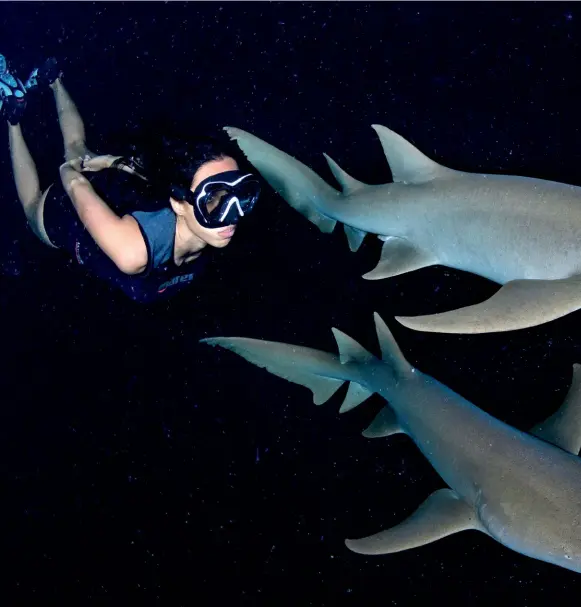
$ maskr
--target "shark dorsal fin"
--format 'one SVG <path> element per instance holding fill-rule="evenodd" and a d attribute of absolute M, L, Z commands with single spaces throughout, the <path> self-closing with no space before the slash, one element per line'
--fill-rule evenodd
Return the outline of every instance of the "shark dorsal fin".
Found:
<path fill-rule="evenodd" d="M 367 186 L 368 185 L 352 177 L 337 164 L 331 157 L 324 153 L 324 156 L 334 176 L 341 187 L 344 195 L 348 195 Z"/>
<path fill-rule="evenodd" d="M 370 186 L 353 178 L 345 171 L 327 154 L 323 154 L 334 176 L 341 187 L 343 195 L 347 196 L 357 191 Z M 363 231 L 344 224 L 344 228 L 348 241 L 351 252 L 357 251 L 362 243 L 367 233 Z"/>
<path fill-rule="evenodd" d="M 394 182 L 406 184 L 419 184 L 428 182 L 439 177 L 448 177 L 459 174 L 458 172 L 443 166 L 430 159 L 404 138 L 386 127 L 376 124 L 371 126 L 378 135 L 391 170 Z"/>
<path fill-rule="evenodd" d="M 351 362 L 367 363 L 375 358 L 371 353 L 366 350 L 355 340 L 339 330 L 335 328 L 332 328 L 339 350 L 339 356 L 341 364 L 345 364 Z"/>
<path fill-rule="evenodd" d="M 581 365 L 575 364 L 573 368 L 573 376 L 570 388 L 562 405 L 555 413 L 542 422 L 531 429 L 530 433 L 567 451 L 575 455 L 579 454 L 581 447 Z"/>
<path fill-rule="evenodd" d="M 387 363 L 399 373 L 411 372 L 412 368 L 405 358 L 388 327 L 379 314 L 375 312 L 374 317 L 377 335 L 381 351 L 383 361 Z"/>

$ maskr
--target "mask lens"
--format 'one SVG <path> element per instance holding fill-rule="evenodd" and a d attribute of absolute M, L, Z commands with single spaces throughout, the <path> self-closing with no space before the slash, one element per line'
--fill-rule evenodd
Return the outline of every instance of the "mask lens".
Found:
<path fill-rule="evenodd" d="M 238 194 L 243 208 L 248 211 L 252 210 L 253 207 L 258 197 L 259 193 L 259 186 L 257 182 L 249 181 L 249 182 L 240 184 L 238 188 Z"/>
<path fill-rule="evenodd" d="M 209 215 L 218 208 L 222 200 L 228 193 L 225 189 L 220 189 L 210 193 L 205 203 L 206 213 Z"/>

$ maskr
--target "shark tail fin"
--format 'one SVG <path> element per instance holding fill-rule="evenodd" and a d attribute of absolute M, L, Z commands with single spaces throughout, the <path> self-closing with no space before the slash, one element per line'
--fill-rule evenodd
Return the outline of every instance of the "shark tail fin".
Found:
<path fill-rule="evenodd" d="M 354 375 L 352 370 L 342 364 L 337 356 L 315 349 L 276 342 L 272 342 L 256 339 L 236 337 L 217 337 L 202 339 L 203 343 L 224 348 L 236 353 L 248 361 L 286 380 L 309 388 L 313 394 L 313 400 L 316 405 L 321 405 L 331 398 L 335 393 L 346 381 L 350 381 Z M 357 387 L 350 387 L 347 396 L 348 402 L 354 402 L 359 399 L 364 399 L 371 394 Z"/>
<path fill-rule="evenodd" d="M 215 337 L 200 340 L 209 345 L 222 347 L 235 353 L 257 366 L 293 383 L 297 383 L 312 390 L 314 403 L 320 405 L 327 401 L 341 386 L 345 380 L 341 375 L 342 369 L 337 357 L 327 353 L 309 348 L 281 343 L 249 338 L 235 337 Z"/>
<path fill-rule="evenodd" d="M 353 409 L 369 398 L 374 392 L 366 378 L 375 371 L 373 367 L 381 363 L 377 358 L 349 336 L 334 327 L 333 331 L 339 350 L 339 356 L 311 348 L 256 339 L 237 337 L 217 337 L 202 339 L 202 343 L 227 349 L 275 375 L 308 388 L 312 391 L 314 403 L 319 406 L 332 397 L 345 381 L 349 381 L 349 387 L 343 403 L 340 408 L 340 414 Z M 414 370 L 407 362 L 384 321 L 376 312 L 374 318 L 383 361 L 391 372 L 391 379 L 395 383 Z M 362 435 L 368 438 L 386 437 L 398 433 L 405 433 L 398 421 L 396 413 L 386 404 Z M 389 373 L 385 377 L 389 382 Z"/>
<path fill-rule="evenodd" d="M 202 339 L 203 343 L 224 348 L 236 353 L 257 366 L 264 368 L 273 374 L 292 382 L 305 386 L 313 392 L 314 403 L 318 405 L 329 400 L 346 380 L 350 383 L 345 399 L 339 412 L 348 411 L 356 407 L 373 394 L 366 379 L 369 373 L 368 365 L 378 364 L 378 359 L 353 339 L 337 329 L 333 329 L 340 356 L 310 348 L 256 339 L 237 337 L 217 337 Z M 376 326 L 383 359 L 397 375 L 406 371 L 409 367 L 384 322 L 376 315 Z"/>
<path fill-rule="evenodd" d="M 232 127 L 224 127 L 231 140 L 235 140 L 240 149 L 275 191 L 279 194 L 293 207 L 325 233 L 333 232 L 337 221 L 327 216 L 320 210 L 322 202 L 340 197 L 341 193 L 333 188 L 311 169 L 296 159 L 253 135 L 240 129 Z"/>
<path fill-rule="evenodd" d="M 369 398 L 374 392 L 367 379 L 373 371 L 373 366 L 379 363 L 378 359 L 352 338 L 334 327 L 333 331 L 339 350 L 339 356 L 311 348 L 250 338 L 234 337 L 217 337 L 202 339 L 202 343 L 227 349 L 275 375 L 308 388 L 312 391 L 314 403 L 320 405 L 330 399 L 344 382 L 350 382 L 345 399 L 340 409 L 340 414 L 353 409 Z M 375 313 L 375 324 L 383 361 L 389 367 L 394 383 L 413 369 L 407 362 L 384 321 Z M 385 435 L 373 430 L 373 436 Z M 385 426 L 386 418 L 382 418 L 382 427 Z"/>

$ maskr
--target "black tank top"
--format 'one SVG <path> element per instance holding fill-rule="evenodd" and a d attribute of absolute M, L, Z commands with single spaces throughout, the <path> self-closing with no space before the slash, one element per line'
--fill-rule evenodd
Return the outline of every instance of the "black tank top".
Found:
<path fill-rule="evenodd" d="M 59 179 L 50 189 L 45 202 L 44 213 L 44 224 L 49 238 L 54 245 L 68 252 L 76 262 L 101 279 L 120 289 L 133 300 L 140 303 L 148 303 L 173 296 L 191 284 L 205 271 L 210 253 L 205 249 L 196 260 L 177 266 L 174 261 L 174 249 L 176 217 L 168 202 L 164 205 L 149 197 L 141 179 L 118 169 L 107 169 L 94 173 L 84 173 L 100 197 L 120 216 L 131 214 L 138 223 L 147 247 L 148 261 L 146 269 L 138 275 L 128 275 L 121 272 L 113 262 L 97 245 L 80 220 L 69 197 L 66 193 Z"/>

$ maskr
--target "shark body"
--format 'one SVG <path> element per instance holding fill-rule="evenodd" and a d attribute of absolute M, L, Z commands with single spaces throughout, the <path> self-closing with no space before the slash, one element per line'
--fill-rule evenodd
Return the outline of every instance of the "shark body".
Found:
<path fill-rule="evenodd" d="M 231 127 L 224 128 L 269 184 L 294 208 L 325 232 L 332 232 L 337 222 L 344 224 L 351 250 L 357 251 L 367 233 L 375 234 L 384 242 L 380 260 L 376 268 L 363 276 L 368 279 L 388 278 L 433 265 L 441 265 L 473 273 L 502 285 L 501 289 L 487 301 L 460 309 L 426 316 L 396 317 L 404 326 L 421 331 L 468 334 L 507 331 L 536 326 L 561 317 L 581 308 L 581 187 L 528 177 L 460 172 L 434 162 L 401 136 L 385 127 L 374 124 L 393 175 L 393 183 L 368 185 L 353 179 L 330 158 L 325 156 L 334 175 L 342 187 L 342 192 L 337 191 L 301 162 L 247 132 Z"/>
<path fill-rule="evenodd" d="M 374 393 L 380 394 L 388 403 L 363 433 L 368 438 L 384 437 L 399 433 L 407 433 L 449 487 L 435 492 L 407 519 L 397 526 L 362 539 L 346 540 L 347 548 L 362 554 L 387 554 L 418 547 L 460 531 L 475 530 L 483 532 L 515 552 L 581 573 L 581 461 L 578 456 L 581 445 L 581 366 L 574 364 L 572 385 L 564 402 L 557 412 L 526 434 L 491 416 L 433 378 L 412 367 L 404 357 L 385 323 L 376 315 L 375 320 L 382 356 L 380 360 L 342 332 L 333 329 L 339 348 L 339 356 L 309 348 L 242 337 L 215 337 L 201 341 L 228 349 L 274 374 L 312 389 L 315 404 L 321 404 L 330 398 L 345 381 L 351 382 L 340 412 L 353 409 Z"/>

